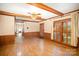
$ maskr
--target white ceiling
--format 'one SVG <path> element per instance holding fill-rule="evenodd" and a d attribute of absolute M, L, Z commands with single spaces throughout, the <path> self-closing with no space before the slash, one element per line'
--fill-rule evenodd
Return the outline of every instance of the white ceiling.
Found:
<path fill-rule="evenodd" d="M 39 8 L 28 4 L 20 3 L 0 3 L 0 10 L 14 13 L 18 14 L 22 14 L 28 16 L 29 16 L 31 15 L 27 13 L 29 12 L 32 13 L 33 12 L 40 13 L 42 18 L 46 19 L 52 17 L 57 16 L 57 15 L 45 10 Z M 79 4 L 75 3 L 43 3 L 46 5 L 59 11 L 63 13 L 67 13 L 71 11 L 73 11 L 79 9 Z"/>
<path fill-rule="evenodd" d="M 79 9 L 79 3 L 43 3 L 46 5 L 52 8 L 54 8 L 54 9 L 59 11 L 63 13 L 66 13 Z"/>
<path fill-rule="evenodd" d="M 50 12 L 44 10 L 31 5 L 19 3 L 15 4 L 16 3 L 7 3 L 1 4 L 0 2 L 0 10 L 10 12 L 21 14 L 29 16 L 31 14 L 28 14 L 28 12 L 32 13 L 33 12 L 40 13 L 42 18 L 46 19 L 52 17 L 52 16 L 56 16 L 56 15 Z"/>

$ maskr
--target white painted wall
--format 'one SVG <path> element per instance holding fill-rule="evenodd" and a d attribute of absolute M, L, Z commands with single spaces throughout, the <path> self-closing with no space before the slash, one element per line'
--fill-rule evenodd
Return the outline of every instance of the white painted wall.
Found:
<path fill-rule="evenodd" d="M 40 27 L 39 23 L 33 22 L 24 22 L 24 32 L 39 32 L 40 28 Z M 28 26 L 28 30 L 27 28 Z"/>
<path fill-rule="evenodd" d="M 14 31 L 14 17 L 10 16 L 2 15 L 0 15 L 0 35 L 14 35 L 15 34 Z"/>
<path fill-rule="evenodd" d="M 52 27 L 51 28 L 52 24 L 52 21 L 48 20 L 44 23 L 44 32 L 49 33 L 51 33 Z"/>

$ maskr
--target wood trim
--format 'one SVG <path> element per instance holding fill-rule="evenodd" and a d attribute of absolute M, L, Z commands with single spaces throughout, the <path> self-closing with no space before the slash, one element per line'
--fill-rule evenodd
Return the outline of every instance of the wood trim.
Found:
<path fill-rule="evenodd" d="M 66 14 L 75 12 L 79 11 L 79 9 L 73 11 L 71 11 L 67 13 L 64 14 Z"/>
<path fill-rule="evenodd" d="M 79 49 L 79 37 L 76 39 L 78 39 L 77 46 Z"/>
<path fill-rule="evenodd" d="M 51 40 L 59 44 L 61 44 L 65 46 L 66 47 L 78 48 L 79 47 L 71 46 L 72 45 L 62 43 L 55 40 Z"/>
<path fill-rule="evenodd" d="M 60 40 L 62 41 L 58 43 L 64 44 L 68 47 L 69 43 L 68 45 L 68 34 L 69 32 L 72 33 L 69 31 L 68 30 L 68 20 L 72 18 L 70 18 L 62 20 L 54 21 L 54 24 L 56 22 L 62 22 L 62 27 L 63 25 L 64 20 L 66 23 L 67 28 L 66 28 L 65 32 L 64 31 L 63 29 L 61 33 L 64 33 L 62 32 L 67 33 L 66 34 L 66 38 L 67 36 L 66 41 L 66 43 L 63 43 L 63 40 Z M 58 29 L 54 30 L 53 31 L 53 32 L 57 32 Z M 57 39 L 54 41 L 58 42 Z M 57 24 L 58 24 L 59 23 L 57 23 Z M 57 38 L 57 35 L 56 36 Z M 63 38 L 63 37 L 62 36 L 62 38 Z M 70 44 L 70 46 L 71 46 L 71 45 Z"/>
<path fill-rule="evenodd" d="M 1 16 L 2 15 L 13 16 L 22 17 L 32 19 L 31 16 L 28 16 L 20 14 L 13 13 L 4 11 L 0 11 Z M 37 17 L 37 20 L 43 20 L 41 18 Z"/>
<path fill-rule="evenodd" d="M 44 39 L 51 39 L 51 33 L 44 33 Z"/>
<path fill-rule="evenodd" d="M 39 32 L 24 32 L 23 36 L 26 38 L 36 37 L 40 37 L 40 36 Z"/>
<path fill-rule="evenodd" d="M 42 21 L 48 21 L 46 20 L 52 19 L 58 17 L 62 17 L 67 14 L 75 12 L 79 11 L 79 9 L 66 13 L 62 16 L 57 16 L 48 18 Z M 79 12 L 78 12 L 78 13 L 79 13 Z"/>
<path fill-rule="evenodd" d="M 26 22 L 34 22 L 39 23 L 41 21 L 36 21 L 24 20 L 21 19 L 21 21 Z M 20 20 L 20 19 L 19 18 L 19 20 Z"/>
<path fill-rule="evenodd" d="M 23 17 L 28 18 L 32 18 L 30 16 L 26 16 L 21 14 L 17 14 L 9 12 L 4 11 L 0 11 L 1 16 L 2 15 L 13 16 Z"/>
<path fill-rule="evenodd" d="M 60 16 L 64 15 L 64 14 L 48 6 L 43 4 L 44 3 L 26 3 L 32 5 L 45 10 L 53 13 Z"/>
<path fill-rule="evenodd" d="M 14 44 L 15 42 L 15 35 L 3 35 L 1 36 L 0 37 L 0 46 L 10 44 Z"/>

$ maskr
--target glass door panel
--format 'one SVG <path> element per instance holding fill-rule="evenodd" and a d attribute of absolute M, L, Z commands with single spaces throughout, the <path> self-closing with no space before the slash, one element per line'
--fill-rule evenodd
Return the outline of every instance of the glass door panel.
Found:
<path fill-rule="evenodd" d="M 72 20 L 68 19 L 68 44 L 71 44 L 71 21 Z"/>
<path fill-rule="evenodd" d="M 55 41 L 56 39 L 56 32 L 54 32 L 53 37 Z"/>
<path fill-rule="evenodd" d="M 63 27 L 63 31 L 66 31 L 66 26 L 67 28 L 66 22 L 64 20 Z"/>
<path fill-rule="evenodd" d="M 61 39 L 60 36 L 60 32 L 57 32 L 57 40 L 59 43 Z"/>
<path fill-rule="evenodd" d="M 71 44 L 71 33 L 68 33 L 68 44 Z"/>
<path fill-rule="evenodd" d="M 66 33 L 63 33 L 63 43 L 66 43 L 67 39 Z"/>
<path fill-rule="evenodd" d="M 63 23 L 63 43 L 67 44 L 66 43 L 67 37 L 66 31 L 67 27 L 66 22 L 65 20 Z"/>
<path fill-rule="evenodd" d="M 71 21 L 72 20 L 68 19 L 68 32 L 71 32 Z"/>

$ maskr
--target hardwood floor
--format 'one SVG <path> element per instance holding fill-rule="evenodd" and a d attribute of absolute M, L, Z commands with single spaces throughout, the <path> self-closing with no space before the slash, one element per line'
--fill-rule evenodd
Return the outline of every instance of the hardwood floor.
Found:
<path fill-rule="evenodd" d="M 33 38 L 34 37 L 30 38 L 26 38 L 22 39 L 21 38 L 22 42 L 19 42 L 14 44 L 2 46 L 0 48 L 0 56 L 72 56 L 77 55 L 78 57 L 79 53 L 79 50 L 71 47 L 67 47 L 65 46 L 52 41 L 49 39 Z"/>

